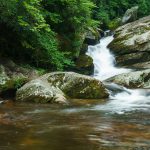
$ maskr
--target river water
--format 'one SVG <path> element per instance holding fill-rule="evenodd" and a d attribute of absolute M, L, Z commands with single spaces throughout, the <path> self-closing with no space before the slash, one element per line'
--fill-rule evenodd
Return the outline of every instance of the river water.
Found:
<path fill-rule="evenodd" d="M 150 97 L 149 93 L 142 89 L 131 90 L 111 83 L 113 84 L 106 85 L 110 91 L 110 95 L 109 99 L 99 100 L 71 100 L 70 105 L 66 106 L 60 106 L 48 104 L 16 103 L 10 102 L 0 105 L 0 150 L 150 150 Z M 101 40 L 99 45 L 89 47 L 87 54 L 93 57 L 95 66 L 94 77 L 103 80 L 120 73 L 132 71 L 133 70 L 122 68 L 115 68 L 115 57 L 110 52 L 107 46 L 114 37 L 110 36 Z M 118 89 L 119 92 L 114 91 L 110 89 Z"/>

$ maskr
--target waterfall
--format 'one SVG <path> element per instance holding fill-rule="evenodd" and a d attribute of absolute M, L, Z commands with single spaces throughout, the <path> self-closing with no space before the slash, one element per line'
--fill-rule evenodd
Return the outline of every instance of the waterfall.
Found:
<path fill-rule="evenodd" d="M 115 58 L 114 56 L 107 47 L 109 43 L 113 40 L 113 36 L 109 36 L 104 38 L 103 37 L 100 41 L 100 44 L 98 44 L 94 46 L 89 46 L 88 48 L 87 55 L 91 56 L 93 58 L 94 66 L 94 76 L 99 79 L 102 80 L 104 80 L 111 77 L 119 74 L 124 73 L 130 72 L 130 69 L 119 68 L 115 67 Z"/>
<path fill-rule="evenodd" d="M 110 100 L 107 104 L 101 105 L 96 106 L 94 109 L 104 110 L 108 112 L 123 113 L 127 111 L 140 110 L 149 110 L 150 106 L 150 92 L 149 90 L 137 89 L 133 90 L 125 88 L 115 84 L 111 84 L 111 85 L 106 85 L 110 87 L 111 86 L 111 89 L 108 88 L 110 93 Z M 121 68 L 117 68 L 115 65 L 115 57 L 110 51 L 107 47 L 109 43 L 113 40 L 113 36 L 107 36 L 109 37 L 105 37 L 100 40 L 100 43 L 94 46 L 89 46 L 88 48 L 87 55 L 91 56 L 93 58 L 94 66 L 94 77 L 102 81 L 109 78 L 122 73 L 126 73 L 132 71 L 131 69 Z"/>

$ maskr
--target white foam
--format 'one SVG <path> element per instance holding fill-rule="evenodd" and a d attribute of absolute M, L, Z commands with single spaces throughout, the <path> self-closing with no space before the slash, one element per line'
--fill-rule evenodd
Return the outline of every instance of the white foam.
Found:
<path fill-rule="evenodd" d="M 104 80 L 113 76 L 123 73 L 129 72 L 131 71 L 130 69 L 120 68 L 115 67 L 115 58 L 114 56 L 107 47 L 109 43 L 113 40 L 113 36 L 110 36 L 106 37 L 100 40 L 100 44 L 98 44 L 94 46 L 89 46 L 88 49 L 87 55 L 91 56 L 93 58 L 94 66 L 94 74 L 95 78 L 97 78 L 101 80 Z"/>

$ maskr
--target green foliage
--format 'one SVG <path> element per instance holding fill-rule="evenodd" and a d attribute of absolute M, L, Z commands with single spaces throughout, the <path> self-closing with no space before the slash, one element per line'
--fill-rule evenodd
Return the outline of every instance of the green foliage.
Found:
<path fill-rule="evenodd" d="M 84 36 L 87 29 L 91 28 L 96 28 L 99 22 L 102 28 L 107 29 L 105 28 L 115 29 L 119 24 L 119 20 L 115 18 L 120 18 L 128 8 L 137 5 L 139 6 L 139 16 L 144 16 L 149 14 L 150 10 L 150 5 L 149 0 L 136 0 L 134 1 L 128 0 L 66 0 L 0 0 L 0 55 L 8 56 L 16 60 L 26 62 L 32 65 L 46 69 L 55 70 L 62 70 L 70 67 L 74 65 L 73 60 L 75 60 L 78 56 L 84 40 Z"/>
<path fill-rule="evenodd" d="M 95 21 L 91 19 L 91 11 L 94 6 L 90 0 L 53 0 L 0 0 L 0 15 L 1 19 L 0 24 L 2 30 L 3 30 L 1 38 L 0 36 L 1 46 L 1 53 L 10 56 L 14 58 L 19 58 L 37 66 L 53 70 L 61 70 L 68 66 L 72 66 L 74 57 L 78 55 L 80 48 L 83 42 L 83 35 L 87 27 L 95 25 Z M 11 40 L 12 41 L 17 44 L 12 44 Z"/>
<path fill-rule="evenodd" d="M 120 26 L 121 24 L 121 19 L 119 18 L 115 18 L 117 19 L 114 19 L 108 23 L 108 26 L 110 30 L 114 30 Z"/>
<path fill-rule="evenodd" d="M 4 22 L 11 26 L 11 24 L 14 24 L 16 19 L 17 7 L 17 0 L 0 0 L 0 23 L 3 23 Z"/>
<path fill-rule="evenodd" d="M 56 38 L 56 34 L 51 30 L 49 24 L 47 24 L 42 12 L 44 10 L 43 9 L 40 3 L 42 1 L 40 0 L 30 0 L 23 2 L 18 6 L 23 6 L 20 8 L 22 16 L 21 17 L 19 16 L 18 18 L 19 24 L 23 29 L 23 38 L 26 39 L 26 43 L 29 45 L 31 45 L 32 51 L 32 61 L 33 59 L 35 63 L 36 61 L 36 65 L 39 66 L 47 68 L 51 68 L 52 70 L 56 69 L 61 71 L 66 64 L 66 61 L 70 62 L 72 62 L 67 59 L 63 53 L 59 51 L 58 42 Z M 24 17 L 26 16 L 27 13 L 28 15 L 28 17 Z M 27 38 L 30 37 L 30 39 Z"/>
<path fill-rule="evenodd" d="M 15 85 L 13 85 L 15 89 L 18 89 L 22 86 L 28 81 L 27 78 L 16 78 L 12 81 L 15 82 L 13 84 Z"/>
<path fill-rule="evenodd" d="M 89 0 L 44 0 L 43 2 L 44 8 L 46 11 L 45 15 L 46 17 L 47 23 L 51 25 L 51 27 L 54 31 L 58 33 L 59 40 L 61 47 L 62 50 L 64 51 L 71 52 L 70 54 L 73 56 L 78 56 L 80 48 L 81 48 L 83 41 L 83 34 L 84 34 L 87 27 L 96 25 L 95 24 L 95 22 L 91 17 L 92 10 L 94 6 L 94 4 Z"/>
<path fill-rule="evenodd" d="M 150 15 L 150 1 L 148 0 L 137 0 L 137 2 L 139 6 L 139 15 L 141 16 Z"/>
<path fill-rule="evenodd" d="M 40 74 L 40 76 L 45 74 L 46 72 L 46 70 L 41 68 L 39 68 L 37 69 L 39 76 Z"/>
<path fill-rule="evenodd" d="M 59 50 L 60 49 L 58 43 L 58 41 L 56 37 L 56 32 L 52 31 L 49 24 L 47 24 L 43 14 L 43 8 L 41 4 L 42 0 L 28 0 L 24 1 L 6 0 L 0 0 L 1 6 L 0 12 L 1 20 L 0 25 L 2 30 L 5 29 L 3 35 L 0 37 L 1 45 L 0 47 L 2 47 L 1 52 L 6 54 L 9 56 L 22 58 L 37 66 L 39 66 L 53 70 L 62 70 L 66 65 L 71 64 L 70 58 L 69 60 L 64 53 Z M 10 44 L 12 39 L 16 45 L 14 44 Z M 6 35 L 10 34 L 10 36 Z"/>
<path fill-rule="evenodd" d="M 109 27 L 108 25 L 111 25 L 112 28 L 113 24 L 116 24 L 116 21 L 114 19 L 122 17 L 126 10 L 134 6 L 139 6 L 139 12 L 138 16 L 141 17 L 145 16 L 150 14 L 150 4 L 149 0 L 133 0 L 135 1 L 127 0 L 93 0 L 93 1 L 96 5 L 97 6 L 94 11 L 93 14 L 94 19 L 99 20 L 101 24 L 101 27 L 105 29 Z M 113 23 L 112 21 L 113 19 Z"/>
<path fill-rule="evenodd" d="M 5 83 L 6 84 L 0 85 L 0 90 L 2 91 L 6 91 L 12 89 L 17 89 L 21 87 L 23 85 L 28 81 L 27 78 L 23 77 L 15 77 L 17 78 L 7 79 Z"/>

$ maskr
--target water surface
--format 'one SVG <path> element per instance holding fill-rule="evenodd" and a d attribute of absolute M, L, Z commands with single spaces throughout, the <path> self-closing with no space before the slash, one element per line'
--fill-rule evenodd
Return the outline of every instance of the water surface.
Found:
<path fill-rule="evenodd" d="M 0 105 L 0 150 L 78 150 L 114 150 L 139 149 L 145 148 L 146 150 L 150 150 L 150 112 L 142 110 L 128 111 L 122 114 L 109 112 L 103 110 L 97 109 L 92 109 L 100 105 L 104 105 L 110 103 L 105 101 L 99 102 L 99 100 L 73 100 L 72 106 L 59 106 L 47 104 L 43 105 L 27 104 L 14 104 Z"/>

